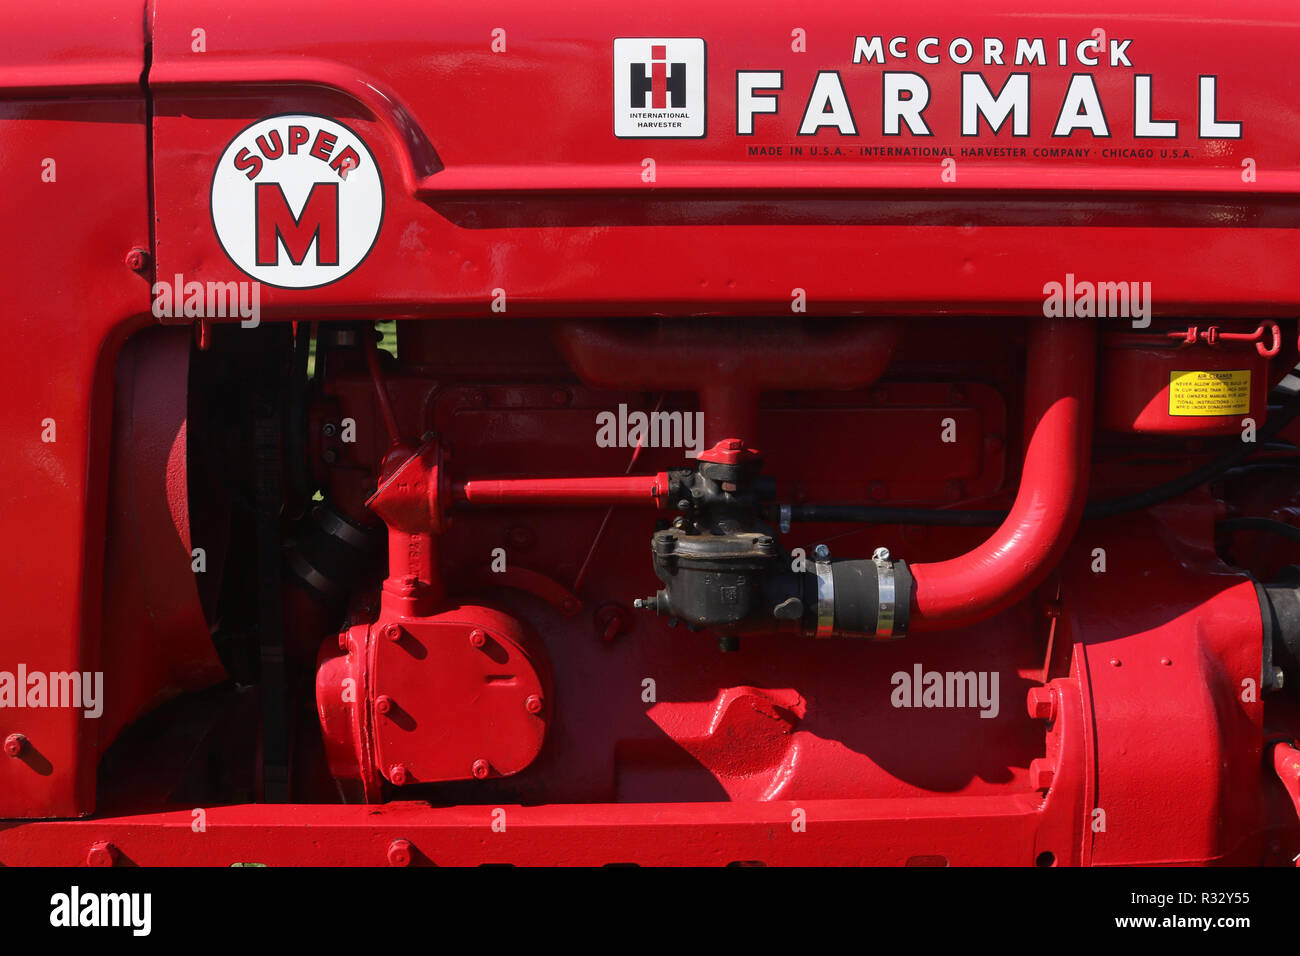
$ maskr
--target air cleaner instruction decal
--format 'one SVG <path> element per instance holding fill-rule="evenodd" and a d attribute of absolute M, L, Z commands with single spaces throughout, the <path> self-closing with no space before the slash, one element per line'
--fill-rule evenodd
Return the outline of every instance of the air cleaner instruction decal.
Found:
<path fill-rule="evenodd" d="M 352 272 L 367 257 L 379 233 L 384 207 L 383 184 L 375 157 L 357 133 L 335 120 L 311 114 L 289 114 L 265 118 L 245 128 L 232 139 L 215 167 L 211 189 L 211 221 L 222 248 L 237 267 L 252 278 L 275 287 L 301 289 L 318 287 L 337 281 Z"/>
<path fill-rule="evenodd" d="M 1202 371 L 1175 371 L 1170 372 L 1169 401 L 1169 415 L 1179 417 L 1208 417 L 1243 414 L 1250 412 L 1251 370 Z"/>

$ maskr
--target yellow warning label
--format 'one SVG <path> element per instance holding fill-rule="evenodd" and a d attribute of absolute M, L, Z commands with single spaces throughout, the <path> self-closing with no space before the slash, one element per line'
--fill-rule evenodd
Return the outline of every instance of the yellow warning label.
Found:
<path fill-rule="evenodd" d="M 1169 399 L 1169 415 L 1174 416 L 1206 417 L 1249 413 L 1250 406 L 1251 370 L 1246 370 L 1188 371 L 1171 371 L 1170 376 Z"/>

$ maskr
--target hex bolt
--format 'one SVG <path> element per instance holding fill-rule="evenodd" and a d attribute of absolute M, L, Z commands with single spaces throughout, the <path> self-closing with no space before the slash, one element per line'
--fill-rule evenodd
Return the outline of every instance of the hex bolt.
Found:
<path fill-rule="evenodd" d="M 124 260 L 127 267 L 136 272 L 143 272 L 147 267 L 149 260 L 149 255 L 147 251 L 138 247 L 134 247 L 128 252 Z"/>
<path fill-rule="evenodd" d="M 377 714 L 386 715 L 392 710 L 393 704 L 392 698 L 387 695 L 380 695 L 375 698 L 374 705 L 374 709 Z"/>
<path fill-rule="evenodd" d="M 473 647 L 480 648 L 484 646 L 486 642 L 486 632 L 479 628 L 474 628 L 469 635 L 469 642 Z"/>
<path fill-rule="evenodd" d="M 105 841 L 94 842 L 89 849 L 86 859 L 87 866 L 94 867 L 113 867 L 119 855 L 119 851 L 111 842 Z"/>
<path fill-rule="evenodd" d="M 823 561 L 829 559 L 831 554 L 829 548 L 824 544 L 819 544 L 815 546 L 813 553 L 815 558 Z"/>
<path fill-rule="evenodd" d="M 1047 790 L 1052 786 L 1054 779 L 1054 770 L 1050 762 L 1044 758 L 1037 758 L 1031 761 L 1029 768 L 1029 777 L 1031 788 L 1037 790 Z"/>
<path fill-rule="evenodd" d="M 535 694 L 527 696 L 524 702 L 524 707 L 527 712 L 531 714 L 538 714 L 542 710 L 543 704 L 541 697 Z"/>
<path fill-rule="evenodd" d="M 481 758 L 474 761 L 472 765 L 471 772 L 476 779 L 484 779 L 490 774 L 490 767 L 487 761 Z"/>
<path fill-rule="evenodd" d="M 411 845 L 409 841 L 404 839 L 395 839 L 390 844 L 387 851 L 387 858 L 390 866 L 399 867 L 406 867 L 410 865 L 412 858 Z"/>
<path fill-rule="evenodd" d="M 392 783 L 398 786 L 402 786 L 406 784 L 410 778 L 406 767 L 401 764 L 395 764 L 389 768 L 388 776 Z"/>
<path fill-rule="evenodd" d="M 402 638 L 403 634 L 403 630 L 401 626 L 395 623 L 389 623 L 384 628 L 384 635 L 388 640 L 396 642 Z"/>
<path fill-rule="evenodd" d="M 338 428 L 336 424 L 332 422 L 328 422 L 323 425 L 322 431 L 325 437 L 334 437 L 338 432 Z"/>
<path fill-rule="evenodd" d="M 14 733 L 7 736 L 4 741 L 3 748 L 5 754 L 11 757 L 18 757 L 23 753 L 28 744 L 27 738 L 22 733 Z"/>
<path fill-rule="evenodd" d="M 1027 705 L 1030 718 L 1054 722 L 1056 718 L 1057 708 L 1055 696 L 1048 687 L 1043 686 L 1029 688 L 1027 699 Z"/>

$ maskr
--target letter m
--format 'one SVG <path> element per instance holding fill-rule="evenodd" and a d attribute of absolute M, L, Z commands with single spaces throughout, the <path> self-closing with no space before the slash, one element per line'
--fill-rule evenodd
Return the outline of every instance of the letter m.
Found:
<path fill-rule="evenodd" d="M 294 217 L 279 183 L 257 183 L 255 196 L 256 214 L 256 261 L 258 266 L 275 266 L 279 264 L 279 248 L 282 243 L 293 265 L 302 265 L 314 240 L 316 247 L 316 265 L 337 265 L 339 261 L 339 224 L 338 183 L 315 183 L 299 215 Z"/>

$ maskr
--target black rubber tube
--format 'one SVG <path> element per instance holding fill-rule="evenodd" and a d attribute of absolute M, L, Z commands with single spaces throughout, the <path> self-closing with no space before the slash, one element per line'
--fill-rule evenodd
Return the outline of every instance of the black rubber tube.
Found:
<path fill-rule="evenodd" d="M 1216 523 L 1216 528 L 1232 531 L 1251 531 L 1262 532 L 1277 535 L 1288 539 L 1294 542 L 1300 543 L 1300 529 L 1281 521 L 1260 517 L 1239 517 L 1222 520 Z"/>
<path fill-rule="evenodd" d="M 1176 479 L 1143 491 L 1115 498 L 1088 503 L 1083 514 L 1083 520 L 1103 518 L 1147 508 L 1176 497 L 1217 478 L 1238 465 L 1276 435 L 1300 414 L 1300 393 L 1295 393 L 1277 415 L 1270 418 L 1258 433 L 1256 442 L 1242 443 L 1240 447 Z M 829 522 L 879 524 L 907 524 L 953 526 L 997 526 L 1006 518 L 1008 512 L 995 510 L 952 510 L 827 504 L 791 505 L 789 518 L 793 522 Z"/>

